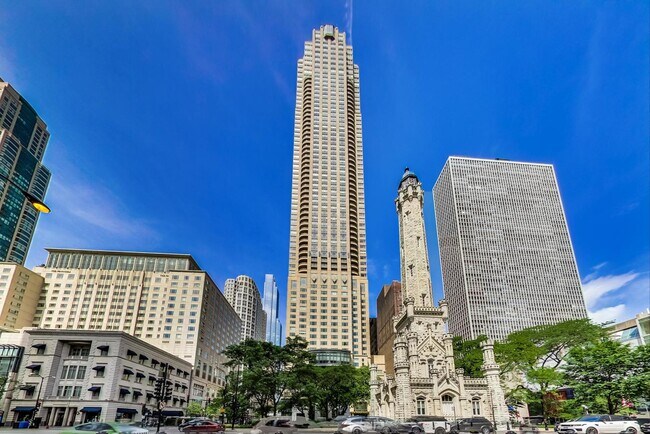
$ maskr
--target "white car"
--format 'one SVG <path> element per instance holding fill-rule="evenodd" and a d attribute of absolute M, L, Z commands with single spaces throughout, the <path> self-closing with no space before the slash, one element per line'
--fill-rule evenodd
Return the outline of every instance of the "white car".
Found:
<path fill-rule="evenodd" d="M 641 430 L 637 421 L 627 416 L 613 415 L 586 415 L 576 420 L 559 424 L 557 430 L 558 434 L 617 434 L 621 433 L 632 434 L 639 434 Z"/>
<path fill-rule="evenodd" d="M 346 434 L 348 433 L 355 434 L 360 434 L 368 432 L 381 432 L 386 425 L 396 424 L 396 421 L 383 417 L 372 416 L 368 417 L 364 416 L 354 416 L 346 419 L 347 420 L 342 421 L 338 428 L 338 432 Z"/>

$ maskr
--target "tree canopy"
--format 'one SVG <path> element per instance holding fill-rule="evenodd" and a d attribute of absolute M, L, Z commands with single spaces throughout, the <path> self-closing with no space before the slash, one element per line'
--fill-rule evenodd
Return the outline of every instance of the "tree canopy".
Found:
<path fill-rule="evenodd" d="M 517 373 L 522 374 L 526 381 L 525 390 L 509 391 L 508 395 L 515 400 L 522 400 L 530 404 L 540 404 L 543 416 L 548 417 L 559 416 L 560 410 L 556 389 L 564 384 L 564 379 L 562 371 L 558 369 L 572 348 L 599 341 L 606 337 L 606 332 L 598 325 L 592 323 L 587 319 L 565 321 L 561 323 L 537 326 L 511 333 L 503 342 L 495 344 L 495 356 L 501 367 L 502 374 Z"/>
<path fill-rule="evenodd" d="M 585 346 L 572 348 L 566 360 L 564 372 L 568 381 L 574 389 L 576 398 L 586 404 L 593 410 L 600 411 L 603 402 L 610 415 L 620 411 L 625 401 L 632 401 L 637 398 L 647 398 L 650 394 L 650 348 L 646 345 L 633 349 L 628 346 L 617 341 L 605 339 Z"/>
<path fill-rule="evenodd" d="M 356 368 L 350 365 L 343 365 L 320 367 L 314 365 L 314 357 L 307 349 L 307 342 L 300 337 L 288 338 L 285 347 L 279 347 L 267 342 L 248 340 L 227 348 L 225 354 L 229 359 L 227 365 L 231 367 L 231 372 L 228 376 L 226 388 L 222 391 L 220 400 L 229 417 L 238 419 L 243 416 L 236 410 L 251 405 L 259 416 L 265 416 L 270 413 L 277 414 L 279 409 L 288 410 L 294 407 L 313 418 L 316 409 L 321 410 L 323 414 L 336 416 L 344 413 L 351 405 L 368 402 L 370 373 L 368 367 Z M 243 399 L 249 403 L 237 404 Z"/>

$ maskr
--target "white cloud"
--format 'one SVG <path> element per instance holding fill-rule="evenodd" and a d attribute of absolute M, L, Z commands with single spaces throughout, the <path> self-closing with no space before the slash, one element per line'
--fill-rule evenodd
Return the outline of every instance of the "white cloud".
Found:
<path fill-rule="evenodd" d="M 618 305 L 604 308 L 598 310 L 594 312 L 589 312 L 589 316 L 594 323 L 599 324 L 611 321 L 620 321 L 626 318 L 626 312 L 627 308 L 625 304 L 620 304 Z"/>
<path fill-rule="evenodd" d="M 620 289 L 624 287 L 638 277 L 640 273 L 629 272 L 619 275 L 610 275 L 598 277 L 593 277 L 583 283 L 583 289 L 585 301 L 588 309 L 594 308 L 598 303 L 601 298 L 607 294 Z"/>
<path fill-rule="evenodd" d="M 583 291 L 589 317 L 596 323 L 614 321 L 619 322 L 631 318 L 638 313 L 648 308 L 650 301 L 650 277 L 647 272 L 640 272 L 630 271 L 619 274 L 600 275 L 608 262 L 604 262 L 592 267 L 592 272 L 583 278 Z"/>
<path fill-rule="evenodd" d="M 143 222 L 128 215 L 121 201 L 106 188 L 83 182 L 77 179 L 70 181 L 55 179 L 51 184 L 48 195 L 55 210 L 62 218 L 71 219 L 76 222 L 89 225 L 108 234 L 122 237 L 137 236 L 148 236 L 153 234 L 152 230 Z"/>
<path fill-rule="evenodd" d="M 65 161 L 53 165 L 53 177 L 46 196 L 46 203 L 52 208 L 52 213 L 40 217 L 27 260 L 27 266 L 32 266 L 44 262 L 46 254 L 44 249 L 48 247 L 106 249 L 118 249 L 132 244 L 145 245 L 159 237 L 150 222 L 133 214 L 117 196 L 106 187 L 93 180 L 88 180 Z"/>

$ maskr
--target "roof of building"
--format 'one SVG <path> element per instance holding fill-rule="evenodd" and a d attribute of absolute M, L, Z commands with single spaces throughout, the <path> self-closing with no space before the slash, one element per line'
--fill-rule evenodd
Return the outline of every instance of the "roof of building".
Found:
<path fill-rule="evenodd" d="M 410 171 L 408 167 L 406 167 L 403 175 L 401 179 L 399 184 L 399 188 L 402 188 L 403 183 L 408 179 L 411 178 L 415 179 L 416 182 L 419 182 L 419 179 L 415 173 Z"/>

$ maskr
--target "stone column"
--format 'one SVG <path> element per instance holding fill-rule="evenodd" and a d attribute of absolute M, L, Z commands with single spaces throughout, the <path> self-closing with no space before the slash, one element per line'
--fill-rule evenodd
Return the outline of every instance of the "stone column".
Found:
<path fill-rule="evenodd" d="M 370 368 L 370 415 L 380 415 L 380 403 L 377 402 L 377 395 L 379 391 L 379 382 L 377 379 L 377 365 L 373 364 Z"/>
<path fill-rule="evenodd" d="M 461 368 L 455 370 L 455 373 L 458 380 L 459 386 L 459 404 L 461 411 L 461 417 L 470 417 L 472 413 L 466 414 L 468 406 L 467 402 L 468 402 L 465 389 L 464 378 L 464 370 Z"/>
<path fill-rule="evenodd" d="M 451 375 L 455 370 L 455 365 L 453 347 L 453 334 L 444 334 L 443 339 L 445 351 L 445 356 L 448 368 L 448 371 Z"/>
<path fill-rule="evenodd" d="M 411 405 L 411 392 L 410 385 L 409 366 L 407 350 L 407 344 L 401 335 L 394 343 L 395 360 L 394 367 L 396 384 L 397 388 L 396 393 L 396 408 L 395 417 L 399 420 L 403 421 L 412 416 Z"/>
<path fill-rule="evenodd" d="M 432 386 L 432 396 L 434 413 L 432 414 L 438 416 L 442 415 L 442 411 L 441 400 L 438 386 L 440 371 L 436 369 L 431 369 L 430 375 L 433 383 Z"/>
<path fill-rule="evenodd" d="M 411 332 L 407 334 L 408 346 L 408 354 L 410 369 L 410 377 L 420 377 L 419 373 L 418 358 L 418 334 L 415 332 Z"/>
<path fill-rule="evenodd" d="M 494 344 L 492 340 L 487 340 L 481 344 L 484 359 L 483 370 L 487 382 L 488 392 L 488 404 L 490 407 L 488 414 L 493 417 L 497 430 L 504 432 L 507 430 L 507 424 L 509 419 L 509 415 L 504 393 L 501 386 L 499 374 L 500 370 L 500 366 L 495 362 L 493 348 Z"/>

